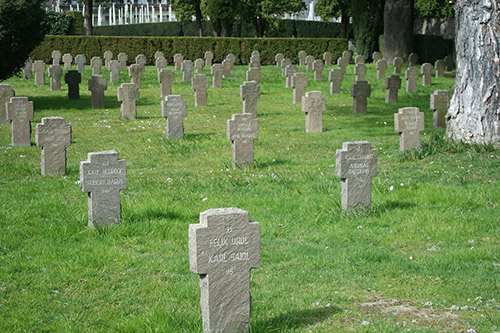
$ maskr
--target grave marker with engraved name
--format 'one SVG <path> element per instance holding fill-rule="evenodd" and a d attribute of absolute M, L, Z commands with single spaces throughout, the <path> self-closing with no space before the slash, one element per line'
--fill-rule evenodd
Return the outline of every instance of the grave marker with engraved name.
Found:
<path fill-rule="evenodd" d="M 183 118 L 187 116 L 187 112 L 186 101 L 183 100 L 181 95 L 170 95 L 165 98 L 161 105 L 162 111 L 162 116 L 167 118 L 166 121 L 166 138 L 170 140 L 173 139 L 181 139 L 184 133 Z"/>
<path fill-rule="evenodd" d="M 231 119 L 227 119 L 227 138 L 232 141 L 232 153 L 233 169 L 238 166 L 243 167 L 254 164 L 254 140 L 258 140 L 258 120 L 251 114 L 245 113 L 247 114 L 233 114 Z"/>
<path fill-rule="evenodd" d="M 404 151 L 409 150 L 416 148 L 420 148 L 420 132 L 424 130 L 424 116 L 423 112 L 419 112 L 419 108 L 415 107 L 406 107 L 398 109 L 398 113 L 394 115 L 395 132 L 400 133 L 400 151 Z"/>
<path fill-rule="evenodd" d="M 36 133 L 35 137 L 37 146 L 42 147 L 41 158 L 41 175 L 64 175 L 66 171 L 66 147 L 71 144 L 71 124 L 65 122 L 64 118 L 60 117 L 43 117 L 41 123 L 36 125 Z"/>
<path fill-rule="evenodd" d="M 321 91 L 312 91 L 306 93 L 302 98 L 302 112 L 306 113 L 305 130 L 308 133 L 317 133 L 322 132 L 322 114 L 326 109 L 326 101 L 324 96 Z"/>
<path fill-rule="evenodd" d="M 29 101 L 27 97 L 11 97 L 9 102 L 6 104 L 7 118 L 11 123 L 12 146 L 30 146 L 31 144 L 30 140 L 31 134 L 31 121 L 34 115 L 33 102 Z"/>

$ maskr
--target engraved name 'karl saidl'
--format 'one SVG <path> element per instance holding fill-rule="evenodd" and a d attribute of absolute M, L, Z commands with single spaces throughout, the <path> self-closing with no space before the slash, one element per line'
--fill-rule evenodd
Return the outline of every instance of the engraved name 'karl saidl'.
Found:
<path fill-rule="evenodd" d="M 211 254 L 208 259 L 209 263 L 220 263 L 236 261 L 249 261 L 249 256 L 248 252 L 241 252 L 233 252 L 217 254 Z M 226 246 L 233 245 L 237 246 L 249 244 L 247 236 L 236 236 L 231 238 L 227 237 L 222 237 L 214 238 L 210 239 L 209 244 L 210 247 L 221 248 Z"/>

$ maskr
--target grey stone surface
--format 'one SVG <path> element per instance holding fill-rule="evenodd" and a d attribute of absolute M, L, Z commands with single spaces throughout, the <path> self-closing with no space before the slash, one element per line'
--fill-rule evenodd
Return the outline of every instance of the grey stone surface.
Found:
<path fill-rule="evenodd" d="M 381 53 L 377 51 L 376 51 L 372 53 L 373 64 L 374 63 L 376 64 L 377 61 L 381 59 L 382 59 Z"/>
<path fill-rule="evenodd" d="M 260 87 L 257 81 L 247 81 L 240 85 L 240 96 L 243 100 L 243 113 L 249 113 L 256 117 L 257 117 L 257 101 L 260 97 Z"/>
<path fill-rule="evenodd" d="M 302 50 L 301 50 L 298 52 L 299 66 L 305 66 L 306 64 L 306 58 L 307 54 L 306 51 Z"/>
<path fill-rule="evenodd" d="M 166 137 L 168 140 L 177 139 L 181 139 L 184 133 L 183 118 L 187 116 L 187 112 L 186 101 L 183 100 L 181 95 L 170 95 L 165 97 L 165 98 L 161 105 L 162 111 L 162 116 L 167 118 L 166 121 Z"/>
<path fill-rule="evenodd" d="M 194 65 L 197 74 L 202 74 L 205 62 L 203 59 L 199 58 L 194 61 Z"/>
<path fill-rule="evenodd" d="M 349 59 L 347 58 L 342 57 L 338 59 L 337 62 L 338 67 L 342 70 L 342 75 L 345 75 L 346 73 L 346 69 L 349 64 Z"/>
<path fill-rule="evenodd" d="M 32 72 L 33 62 L 31 58 L 28 58 L 25 63 L 25 64 L 23 68 L 23 75 L 25 79 L 30 79 L 32 76 Z"/>
<path fill-rule="evenodd" d="M 181 67 L 181 69 L 183 72 L 183 81 L 186 82 L 191 82 L 191 79 L 194 66 L 193 67 L 193 62 L 190 60 L 183 60 Z"/>
<path fill-rule="evenodd" d="M 157 69 L 157 73 L 159 77 L 161 70 L 167 67 L 167 60 L 165 57 L 161 56 L 156 58 L 155 63 Z"/>
<path fill-rule="evenodd" d="M 258 140 L 258 120 L 251 114 L 248 113 L 244 114 L 233 114 L 231 119 L 227 119 L 227 138 L 232 141 L 232 154 L 233 168 L 253 165 L 254 161 L 254 140 Z"/>
<path fill-rule="evenodd" d="M 362 55 L 357 55 L 355 58 L 355 64 L 364 64 L 365 62 L 365 57 Z"/>
<path fill-rule="evenodd" d="M 281 75 L 286 77 L 286 68 L 291 65 L 292 65 L 292 63 L 290 59 L 286 58 L 281 62 L 282 73 L 283 74 Z"/>
<path fill-rule="evenodd" d="M 315 57 L 312 55 L 308 55 L 305 60 L 306 64 L 306 70 L 309 71 L 313 71 L 313 64 L 315 60 Z"/>
<path fill-rule="evenodd" d="M 64 64 L 64 69 L 67 70 L 71 69 L 72 68 L 72 64 L 73 58 L 71 54 L 67 53 L 63 55 L 62 60 Z"/>
<path fill-rule="evenodd" d="M 33 102 L 29 101 L 27 97 L 11 97 L 9 102 L 6 103 L 7 118 L 11 123 L 12 146 L 30 146 L 31 144 L 30 140 L 31 134 L 31 121 L 34 115 Z"/>
<path fill-rule="evenodd" d="M 205 63 L 206 66 L 210 68 L 211 68 L 213 60 L 213 52 L 211 51 L 206 51 L 204 55 Z"/>
<path fill-rule="evenodd" d="M 421 67 L 421 73 L 423 77 L 422 84 L 424 86 L 430 86 L 432 82 L 432 77 L 433 67 L 431 63 L 423 63 Z"/>
<path fill-rule="evenodd" d="M 411 53 L 408 57 L 408 66 L 413 67 L 417 66 L 418 62 L 418 55 L 415 53 Z"/>
<path fill-rule="evenodd" d="M 71 145 L 71 124 L 66 122 L 63 117 L 44 117 L 39 124 L 36 125 L 36 131 L 35 138 L 37 147 L 42 147 L 41 158 L 41 175 L 64 175 L 66 172 L 66 147 Z"/>
<path fill-rule="evenodd" d="M 304 73 L 295 73 L 292 77 L 291 81 L 291 85 L 293 88 L 293 104 L 297 104 L 302 102 L 302 97 L 305 96 L 305 91 L 308 85 L 308 78 L 306 74 Z"/>
<path fill-rule="evenodd" d="M 371 148 L 370 142 L 366 141 L 352 141 L 350 142 L 344 142 L 342 148 L 336 150 L 336 168 L 335 172 L 337 177 L 341 178 L 341 205 L 344 210 L 369 208 L 371 204 L 371 178 L 377 175 L 377 150 Z"/>
<path fill-rule="evenodd" d="M 354 53 L 353 50 L 346 50 L 342 52 L 342 57 L 347 63 L 348 64 L 352 64 L 353 62 L 352 58 Z"/>
<path fill-rule="evenodd" d="M 419 72 L 417 68 L 413 67 L 408 67 L 406 71 L 405 70 L 406 88 L 406 92 L 409 93 L 415 93 L 417 89 L 417 83 L 419 76 Z"/>
<path fill-rule="evenodd" d="M 76 70 L 69 70 L 65 75 L 65 82 L 68 86 L 68 98 L 71 99 L 79 99 L 79 85 L 81 82 L 81 74 Z"/>
<path fill-rule="evenodd" d="M 158 50 L 158 51 L 155 52 L 154 57 L 156 59 L 161 57 L 165 57 L 163 52 Z"/>
<path fill-rule="evenodd" d="M 444 72 L 446 69 L 446 64 L 444 60 L 440 59 L 435 62 L 435 77 L 438 78 L 442 77 L 444 76 Z"/>
<path fill-rule="evenodd" d="M 384 59 L 380 59 L 376 61 L 377 77 L 378 80 L 382 79 L 386 77 L 387 63 Z"/>
<path fill-rule="evenodd" d="M 254 50 L 253 52 L 252 50 L 251 56 L 256 56 L 260 58 L 260 51 L 256 50 Z"/>
<path fill-rule="evenodd" d="M 450 94 L 448 90 L 436 90 L 430 97 L 430 109 L 435 111 L 433 114 L 433 123 L 434 127 L 438 127 L 445 128 L 446 126 L 446 115 L 448 111 L 450 104 Z"/>
<path fill-rule="evenodd" d="M 173 58 L 174 62 L 175 70 L 181 70 L 182 64 L 182 63 L 184 59 L 183 55 L 179 53 L 176 53 Z"/>
<path fill-rule="evenodd" d="M 246 73 L 246 80 L 249 81 L 255 81 L 259 83 L 260 83 L 261 79 L 261 69 L 257 67 L 250 67 L 248 71 Z"/>
<path fill-rule="evenodd" d="M 343 78 L 342 68 L 334 68 L 329 72 L 330 90 L 330 94 L 340 94 L 341 90 L 341 85 Z"/>
<path fill-rule="evenodd" d="M 285 56 L 281 53 L 277 53 L 275 56 L 275 63 L 277 67 L 281 67 L 281 62 L 283 61 L 284 57 Z"/>
<path fill-rule="evenodd" d="M 250 57 L 249 67 L 255 67 L 259 68 L 261 67 L 260 56 L 259 56 L 254 55 Z"/>
<path fill-rule="evenodd" d="M 109 69 L 109 64 L 110 62 L 113 58 L 113 52 L 108 50 L 104 52 L 103 56 L 105 63 L 105 67 Z"/>
<path fill-rule="evenodd" d="M 332 53 L 327 51 L 323 53 L 323 58 L 325 66 L 328 67 L 332 65 Z"/>
<path fill-rule="evenodd" d="M 139 88 L 133 83 L 122 83 L 120 87 L 117 88 L 117 97 L 118 101 L 122 102 L 120 107 L 122 117 L 126 119 L 135 119 L 136 115 L 136 101 L 139 100 Z"/>
<path fill-rule="evenodd" d="M 189 252 L 190 268 L 193 273 L 200 275 L 200 283 L 201 293 L 200 302 L 202 313 L 203 329 L 205 333 L 214 332 L 234 332 L 247 333 L 249 329 L 249 321 L 251 310 L 250 281 L 251 269 L 260 267 L 260 223 L 249 220 L 248 212 L 237 208 L 226 208 L 224 209 L 211 209 L 200 213 L 200 224 L 190 224 L 189 229 Z"/>
<path fill-rule="evenodd" d="M 222 88 L 222 78 L 224 70 L 221 64 L 213 64 L 211 68 L 211 73 L 213 77 L 212 80 L 212 87 L 215 88 Z"/>
<path fill-rule="evenodd" d="M 322 80 L 323 76 L 324 64 L 323 60 L 319 59 L 316 59 L 313 63 L 314 76 L 314 80 Z"/>
<path fill-rule="evenodd" d="M 404 151 L 413 149 L 420 148 L 420 132 L 424 130 L 424 112 L 419 112 L 419 108 L 415 107 L 406 107 L 399 109 L 397 114 L 394 114 L 394 120 L 395 132 L 400 133 L 400 151 Z"/>
<path fill-rule="evenodd" d="M 45 83 L 45 71 L 46 67 L 45 63 L 41 60 L 36 60 L 33 65 L 33 67 L 35 74 L 35 85 L 44 85 Z"/>
<path fill-rule="evenodd" d="M 209 87 L 209 80 L 207 76 L 203 74 L 195 74 L 193 78 L 192 79 L 192 87 L 195 91 L 195 106 L 197 107 L 206 106 L 207 104 L 207 91 Z"/>
<path fill-rule="evenodd" d="M 100 108 L 104 108 L 104 91 L 107 90 L 107 80 L 103 76 L 99 75 L 92 75 L 88 82 L 88 90 L 91 91 L 91 108 L 97 109 Z"/>
<path fill-rule="evenodd" d="M 223 75 L 223 77 L 230 77 L 231 75 L 231 70 L 233 66 L 233 64 L 230 60 L 226 59 L 222 61 Z"/>
<path fill-rule="evenodd" d="M 141 65 L 136 63 L 129 66 L 129 75 L 131 78 L 131 82 L 135 84 L 137 88 L 141 88 L 142 86 L 142 76 L 144 72 L 145 68 L 145 67 Z"/>
<path fill-rule="evenodd" d="M 120 66 L 119 61 L 117 60 L 111 60 L 108 65 L 109 66 L 110 76 L 110 83 L 119 82 Z"/>
<path fill-rule="evenodd" d="M 127 66 L 128 56 L 126 53 L 119 53 L 117 57 L 118 60 L 120 65 L 120 70 L 125 70 Z"/>
<path fill-rule="evenodd" d="M 292 76 L 296 73 L 298 73 L 298 70 L 296 66 L 294 65 L 290 65 L 285 69 L 286 83 L 286 88 L 291 88 L 291 82 Z"/>
<path fill-rule="evenodd" d="M 147 63 L 147 57 L 145 55 L 141 54 L 138 54 L 135 59 L 135 63 L 143 67 L 145 67 Z"/>
<path fill-rule="evenodd" d="M 396 57 L 393 59 L 394 73 L 400 75 L 401 73 L 401 69 L 404 63 L 404 59 L 400 57 Z"/>
<path fill-rule="evenodd" d="M 90 62 L 92 70 L 92 75 L 101 75 L 102 59 L 99 57 L 92 57 Z"/>
<path fill-rule="evenodd" d="M 322 114 L 326 109 L 326 101 L 324 96 L 321 91 L 310 91 L 305 94 L 302 98 L 302 112 L 306 113 L 305 130 L 308 133 L 317 133 L 322 132 Z"/>
<path fill-rule="evenodd" d="M 351 88 L 351 96 L 354 98 L 353 103 L 353 113 L 362 114 L 367 114 L 367 98 L 371 96 L 371 88 L 367 81 L 355 81 Z M 365 65 L 363 64 L 357 64 L 360 65 Z"/>
<path fill-rule="evenodd" d="M 171 69 L 167 68 L 165 68 L 160 71 L 159 77 L 159 81 L 161 85 L 161 97 L 165 97 L 172 94 L 172 83 L 174 79 L 174 75 Z"/>
<path fill-rule="evenodd" d="M 11 123 L 10 122 L 7 117 L 6 104 L 8 102 L 9 102 L 11 97 L 15 97 L 15 91 L 11 87 L 9 84 L 0 84 L 0 125 L 3 125 Z"/>
<path fill-rule="evenodd" d="M 236 63 L 236 58 L 234 54 L 231 53 L 227 55 L 226 58 L 228 60 L 234 65 L 235 61 Z"/>
<path fill-rule="evenodd" d="M 401 87 L 401 78 L 397 75 L 394 74 L 387 77 L 385 82 L 386 94 L 385 102 L 388 103 L 397 103 L 398 101 L 398 94 L 399 90 Z"/>
<path fill-rule="evenodd" d="M 52 59 L 52 64 L 55 65 L 60 65 L 61 59 L 62 56 L 60 51 L 58 50 L 54 50 L 51 55 Z"/>
<path fill-rule="evenodd" d="M 75 62 L 77 66 L 77 69 L 79 73 L 84 73 L 85 69 L 86 58 L 84 55 L 80 54 L 78 54 L 75 58 Z"/>
<path fill-rule="evenodd" d="M 53 91 L 57 91 L 61 90 L 61 79 L 63 71 L 63 70 L 60 65 L 51 65 L 48 70 L 48 74 L 50 78 L 50 90 Z"/>
<path fill-rule="evenodd" d="M 455 65 L 455 59 L 453 55 L 446 55 L 443 60 L 445 61 L 446 67 L 446 71 L 452 71 Z"/>
<path fill-rule="evenodd" d="M 355 81 L 365 81 L 366 69 L 367 71 L 365 63 L 359 63 L 354 66 Z"/>
<path fill-rule="evenodd" d="M 113 226 L 119 223 L 121 218 L 121 212 L 120 191 L 127 189 L 127 179 L 126 160 L 118 158 L 118 154 L 116 151 L 88 152 L 88 161 L 80 161 L 80 184 L 82 192 L 88 193 L 88 224 L 90 228 Z"/>

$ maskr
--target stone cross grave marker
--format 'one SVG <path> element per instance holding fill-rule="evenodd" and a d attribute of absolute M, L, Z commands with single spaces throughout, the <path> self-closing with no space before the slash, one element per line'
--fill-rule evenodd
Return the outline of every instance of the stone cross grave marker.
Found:
<path fill-rule="evenodd" d="M 157 67 L 157 73 L 159 77 L 161 70 L 167 67 L 167 60 L 165 57 L 161 56 L 162 57 L 157 57 L 155 61 L 156 69 Z"/>
<path fill-rule="evenodd" d="M 226 59 L 222 61 L 223 75 L 223 77 L 229 77 L 231 76 L 231 72 L 232 64 L 230 60 Z"/>
<path fill-rule="evenodd" d="M 327 51 L 323 53 L 323 58 L 325 66 L 327 66 L 328 67 L 332 65 L 332 53 Z"/>
<path fill-rule="evenodd" d="M 144 72 L 145 68 L 145 67 L 141 65 L 136 63 L 129 66 L 129 75 L 131 78 L 131 82 L 135 84 L 138 88 L 142 88 L 142 76 Z"/>
<path fill-rule="evenodd" d="M 338 59 L 337 62 L 338 67 L 342 70 L 342 76 L 345 75 L 346 71 L 346 69 L 349 63 L 349 59 L 347 58 L 342 57 Z"/>
<path fill-rule="evenodd" d="M 61 79 L 63 71 L 63 70 L 60 65 L 51 65 L 48 70 L 48 74 L 50 78 L 50 90 L 53 91 L 57 91 L 61 90 Z"/>
<path fill-rule="evenodd" d="M 399 90 L 401 87 L 401 79 L 399 75 L 393 74 L 386 78 L 385 86 L 386 90 L 386 95 L 385 102 L 388 103 L 397 103 L 398 101 L 398 94 Z"/>
<path fill-rule="evenodd" d="M 353 103 L 353 113 L 362 114 L 367 114 L 367 99 L 371 94 L 371 88 L 367 81 L 355 81 L 351 88 L 351 96 L 354 98 Z"/>
<path fill-rule="evenodd" d="M 156 51 L 154 55 L 155 60 L 156 59 L 160 57 L 164 57 L 164 53 L 161 51 Z"/>
<path fill-rule="evenodd" d="M 61 61 L 61 52 L 58 50 L 54 50 L 51 55 L 52 57 L 52 64 L 55 65 L 59 65 Z"/>
<path fill-rule="evenodd" d="M 258 50 L 254 50 L 253 52 L 252 50 L 251 56 L 255 56 L 260 57 L 260 52 Z"/>
<path fill-rule="evenodd" d="M 25 79 L 30 79 L 32 76 L 32 72 L 33 62 L 31 58 L 28 58 L 25 63 L 25 64 L 23 68 L 23 75 Z"/>
<path fill-rule="evenodd" d="M 401 73 L 401 69 L 403 65 L 404 61 L 403 58 L 399 57 L 395 57 L 393 60 L 394 72 L 394 74 L 396 74 L 400 75 Z"/>
<path fill-rule="evenodd" d="M 413 67 L 417 66 L 418 62 L 418 55 L 415 53 L 410 53 L 410 55 L 408 57 L 409 64 L 408 65 L 409 67 Z"/>
<path fill-rule="evenodd" d="M 359 63 L 355 65 L 354 70 L 355 77 L 355 81 L 364 81 L 365 79 L 366 71 L 366 67 L 365 63 Z"/>
<path fill-rule="evenodd" d="M 99 227 L 112 226 L 118 224 L 121 218 L 121 212 L 120 191 L 127 189 L 127 179 L 126 160 L 118 158 L 118 154 L 116 151 L 88 152 L 88 161 L 80 161 L 80 184 L 82 192 L 88 192 L 88 224 L 90 228 Z"/>
<path fill-rule="evenodd" d="M 222 88 L 222 78 L 224 69 L 223 68 L 221 64 L 213 64 L 211 68 L 211 73 L 213 76 L 212 83 L 212 87 L 215 88 Z"/>
<path fill-rule="evenodd" d="M 379 80 L 385 78 L 386 74 L 387 66 L 387 62 L 383 59 L 378 59 L 376 63 L 377 75 L 377 79 Z"/>
<path fill-rule="evenodd" d="M 104 52 L 103 57 L 105 61 L 105 65 L 109 70 L 109 64 L 112 59 L 113 59 L 113 55 L 112 51 L 108 51 L 110 50 Z"/>
<path fill-rule="evenodd" d="M 406 87 L 406 92 L 409 93 L 415 93 L 417 89 L 417 81 L 419 77 L 419 72 L 417 68 L 413 67 L 408 67 L 406 71 L 405 72 L 405 77 L 407 82 Z"/>
<path fill-rule="evenodd" d="M 260 86 L 257 82 L 253 81 L 245 81 L 240 87 L 240 96 L 243 100 L 243 113 L 247 113 L 251 114 L 255 117 L 257 117 L 257 101 L 260 97 Z"/>
<path fill-rule="evenodd" d="M 364 64 L 365 62 L 365 57 L 362 55 L 357 55 L 355 58 L 355 64 Z"/>
<path fill-rule="evenodd" d="M 341 84 L 343 79 L 342 70 L 341 68 L 334 68 L 329 72 L 330 90 L 330 94 L 340 94 L 341 90 Z"/>
<path fill-rule="evenodd" d="M 33 65 L 35 74 L 35 85 L 44 85 L 45 81 L 45 63 L 41 60 L 36 60 Z"/>
<path fill-rule="evenodd" d="M 203 73 L 204 63 L 205 63 L 203 59 L 199 58 L 197 58 L 194 62 L 194 67 L 196 68 L 196 72 L 197 74 L 201 74 Z"/>
<path fill-rule="evenodd" d="M 322 80 L 323 75 L 324 65 L 323 61 L 320 59 L 318 59 L 313 62 L 314 78 L 314 80 Z"/>
<path fill-rule="evenodd" d="M 110 60 L 109 65 L 108 63 L 110 74 L 110 83 L 119 82 L 120 65 L 118 61 L 116 60 Z"/>
<path fill-rule="evenodd" d="M 120 65 L 120 70 L 125 70 L 127 66 L 128 55 L 125 53 L 119 53 L 117 57 L 118 60 Z"/>
<path fill-rule="evenodd" d="M 302 111 L 306 113 L 305 131 L 308 133 L 319 133 L 323 131 L 322 124 L 322 114 L 326 109 L 326 104 L 325 97 L 321 91 L 310 91 L 305 94 L 302 99 Z"/>
<path fill-rule="evenodd" d="M 68 98 L 71 99 L 79 99 L 79 85 L 81 82 L 81 74 L 76 70 L 69 70 L 65 75 L 65 82 L 68 86 Z"/>
<path fill-rule="evenodd" d="M 433 67 L 431 63 L 423 63 L 421 67 L 421 73 L 423 76 L 422 85 L 425 86 L 431 86 L 432 76 Z"/>
<path fill-rule="evenodd" d="M 72 68 L 72 64 L 73 58 L 71 54 L 67 53 L 65 54 L 64 54 L 62 58 L 64 65 L 64 69 L 67 70 L 71 69 Z"/>
<path fill-rule="evenodd" d="M 199 107 L 208 105 L 207 104 L 207 91 L 209 87 L 209 80 L 207 76 L 203 74 L 195 74 L 193 78 L 192 79 L 192 87 L 195 91 L 195 107 Z"/>
<path fill-rule="evenodd" d="M 41 123 L 36 125 L 36 133 L 35 137 L 37 146 L 42 147 L 41 158 L 41 175 L 64 175 L 66 172 L 66 147 L 71 144 L 71 124 L 65 122 L 65 119 L 61 117 L 43 117 Z"/>
<path fill-rule="evenodd" d="M 227 55 L 226 58 L 228 60 L 232 63 L 233 66 L 236 60 L 236 58 L 234 54 L 231 53 Z"/>
<path fill-rule="evenodd" d="M 201 292 L 200 303 L 202 311 L 203 331 L 207 333 L 212 332 L 248 332 L 251 309 L 250 282 L 251 269 L 260 267 L 260 223 L 249 220 L 248 212 L 237 208 L 226 208 L 224 209 L 211 209 L 200 213 L 200 223 L 189 225 L 189 247 L 190 269 L 193 273 L 200 275 L 200 284 Z"/>
<path fill-rule="evenodd" d="M 436 69 L 435 77 L 438 78 L 439 78 L 444 76 L 444 72 L 446 68 L 446 64 L 444 60 L 440 59 L 435 61 L 435 71 Z"/>
<path fill-rule="evenodd" d="M 261 79 L 261 69 L 257 67 L 250 67 L 248 71 L 247 69 L 246 76 L 246 80 L 249 81 L 255 81 L 258 83 L 260 83 Z"/>
<path fill-rule="evenodd" d="M 10 122 L 7 117 L 6 103 L 10 101 L 10 98 L 15 96 L 15 91 L 11 87 L 9 84 L 0 84 L 0 125 L 9 124 Z"/>
<path fill-rule="evenodd" d="M 168 68 L 165 68 L 160 71 L 159 77 L 159 81 L 161 85 L 161 97 L 165 97 L 169 95 L 171 95 L 172 92 L 171 85 L 173 81 L 174 77 L 172 70 Z"/>
<path fill-rule="evenodd" d="M 77 66 L 77 69 L 79 73 L 84 73 L 85 69 L 86 58 L 84 55 L 80 54 L 78 54 L 75 58 L 75 62 Z"/>
<path fill-rule="evenodd" d="M 213 59 L 213 52 L 211 51 L 206 51 L 204 55 L 205 63 L 206 66 L 210 68 L 211 68 Z"/>
<path fill-rule="evenodd" d="M 405 151 L 410 150 L 416 148 L 420 148 L 420 132 L 424 130 L 424 113 L 419 111 L 419 107 L 407 107 L 398 109 L 398 113 L 394 114 L 394 120 L 395 132 L 400 133 L 400 151 Z"/>
<path fill-rule="evenodd" d="M 313 64 L 315 60 L 315 57 L 311 55 L 307 55 L 309 56 L 306 56 L 306 70 L 309 71 L 313 71 Z"/>
<path fill-rule="evenodd" d="M 285 69 L 286 83 L 286 88 L 291 88 L 291 80 L 292 76 L 296 73 L 298 73 L 298 70 L 296 66 L 294 65 L 290 65 Z"/>
<path fill-rule="evenodd" d="M 307 54 L 306 51 L 302 50 L 301 49 L 298 53 L 299 62 L 299 66 L 303 66 L 306 65 L 306 58 Z"/>
<path fill-rule="evenodd" d="M 147 57 L 145 55 L 141 54 L 140 54 L 136 56 L 135 60 L 136 64 L 141 65 L 139 66 L 145 67 L 147 63 Z"/>
<path fill-rule="evenodd" d="M 433 124 L 435 128 L 439 127 L 446 128 L 446 120 L 445 118 L 449 107 L 450 101 L 449 90 L 437 90 L 430 96 L 430 108 L 435 111 L 433 114 Z"/>
<path fill-rule="evenodd" d="M 286 68 L 291 65 L 292 65 L 291 60 L 287 58 L 286 58 L 281 62 L 282 70 L 282 76 L 285 76 L 286 78 Z"/>
<path fill-rule="evenodd" d="M 347 63 L 347 65 L 353 63 L 352 58 L 353 54 L 353 50 L 346 50 L 342 52 L 342 57 Z"/>
<path fill-rule="evenodd" d="M 183 72 L 183 81 L 186 82 L 191 82 L 191 78 L 193 70 L 193 62 L 190 60 L 183 60 L 181 68 Z"/>
<path fill-rule="evenodd" d="M 88 82 L 88 90 L 91 91 L 91 107 L 95 109 L 104 108 L 104 91 L 107 90 L 107 80 L 103 76 L 99 75 L 92 75 Z"/>
<path fill-rule="evenodd" d="M 250 57 L 249 67 L 255 67 L 260 68 L 261 66 L 260 60 L 260 56 L 255 56 L 255 55 Z"/>
<path fill-rule="evenodd" d="M 275 56 L 275 63 L 277 67 L 280 67 L 281 65 L 282 60 L 283 62 L 284 57 L 285 56 L 281 53 L 277 53 Z"/>
<path fill-rule="evenodd" d="M 133 83 L 122 83 L 120 87 L 117 88 L 117 97 L 118 101 L 122 102 L 120 107 L 122 117 L 126 119 L 136 119 L 136 101 L 139 100 L 139 88 Z"/>
<path fill-rule="evenodd" d="M 344 210 L 363 208 L 369 208 L 371 204 L 371 178 L 377 175 L 377 150 L 371 148 L 370 142 L 366 141 L 352 141 L 343 143 L 342 149 L 336 149 L 336 176 L 341 178 L 341 205 Z"/>
<path fill-rule="evenodd" d="M 176 53 L 173 58 L 174 62 L 175 70 L 181 70 L 183 59 L 184 61 L 184 58 L 182 54 Z"/>
<path fill-rule="evenodd" d="M 165 98 L 161 105 L 162 109 L 162 116 L 167 118 L 166 121 L 166 137 L 168 140 L 177 139 L 181 139 L 184 133 L 183 118 L 187 116 L 186 101 L 183 100 L 181 95 L 170 95 Z"/>
<path fill-rule="evenodd" d="M 446 56 L 445 55 L 444 59 L 446 66 L 446 70 L 448 71 L 452 71 L 453 69 L 455 60 L 452 54 L 450 54 Z"/>
<path fill-rule="evenodd" d="M 377 61 L 381 59 L 382 59 L 381 53 L 377 51 L 376 51 L 372 53 L 373 64 L 374 63 L 376 64 Z"/>
<path fill-rule="evenodd" d="M 31 134 L 31 121 L 34 115 L 33 102 L 29 101 L 27 97 L 11 97 L 10 101 L 6 104 L 7 118 L 11 123 L 12 146 L 30 146 L 31 144 L 30 140 Z"/>
<path fill-rule="evenodd" d="M 308 78 L 306 74 L 304 73 L 296 73 L 292 76 L 291 85 L 293 88 L 293 104 L 297 104 L 302 102 L 302 98 L 305 94 L 305 91 L 308 85 Z"/>
<path fill-rule="evenodd" d="M 101 75 L 102 59 L 99 57 L 92 57 L 91 59 L 92 75 Z"/>
<path fill-rule="evenodd" d="M 246 113 L 241 114 L 233 114 L 231 119 L 227 119 L 227 138 L 232 141 L 232 155 L 233 169 L 238 166 L 243 167 L 254 164 L 254 140 L 258 140 L 258 121 L 252 114 Z"/>

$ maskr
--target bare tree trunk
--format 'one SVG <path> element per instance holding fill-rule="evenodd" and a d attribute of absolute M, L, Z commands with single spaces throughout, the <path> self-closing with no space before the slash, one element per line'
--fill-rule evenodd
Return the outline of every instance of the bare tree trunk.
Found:
<path fill-rule="evenodd" d="M 341 21 L 342 27 L 341 34 L 341 38 L 349 39 L 350 29 L 349 19 L 349 15 L 348 15 L 343 12 L 341 14 Z"/>
<path fill-rule="evenodd" d="M 196 20 L 199 36 L 199 37 L 203 37 L 202 24 L 202 14 L 201 9 L 199 3 L 196 5 L 195 6 L 195 12 Z"/>
<path fill-rule="evenodd" d="M 87 37 L 92 35 L 92 20 L 93 4 L 93 0 L 84 0 L 84 3 L 86 7 L 84 22 L 84 26 Z"/>
<path fill-rule="evenodd" d="M 455 5 L 456 36 L 455 41 L 457 57 L 457 68 L 454 92 L 447 115 L 447 136 L 454 140 L 472 143 L 489 143 L 500 140 L 500 47 L 499 43 L 500 35 L 500 5 L 497 0 L 458 0 Z"/>
<path fill-rule="evenodd" d="M 392 63 L 393 58 L 398 56 L 407 59 L 409 55 L 413 50 L 413 18 L 414 0 L 386 0 L 384 11 L 384 30 L 385 44 L 384 57 L 387 62 Z"/>

